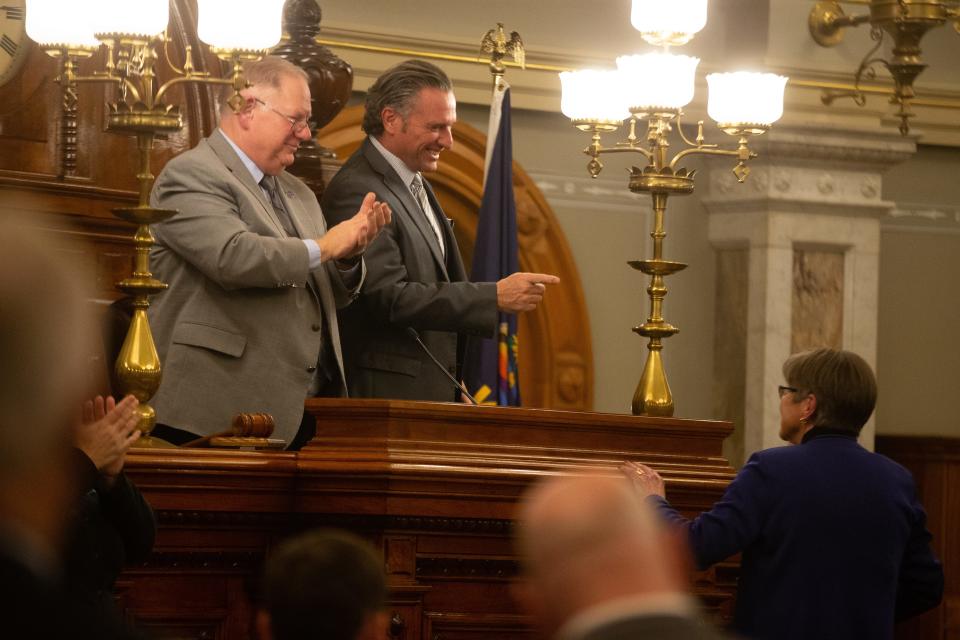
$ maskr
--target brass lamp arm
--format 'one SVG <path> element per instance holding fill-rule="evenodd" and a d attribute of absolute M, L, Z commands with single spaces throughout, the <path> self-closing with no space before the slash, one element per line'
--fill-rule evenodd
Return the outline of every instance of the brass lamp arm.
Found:
<path fill-rule="evenodd" d="M 652 152 L 640 146 L 629 145 L 626 143 L 617 143 L 617 146 L 609 148 L 603 148 L 597 149 L 597 154 L 618 153 L 626 153 L 635 152 L 644 155 L 648 160 L 652 161 L 654 156 Z M 589 147 L 587 151 L 589 154 Z"/>
<path fill-rule="evenodd" d="M 740 157 L 741 153 L 737 150 L 716 148 L 717 145 L 704 146 L 694 147 L 683 150 L 676 154 L 669 164 L 671 169 L 675 169 L 678 162 L 684 157 L 691 155 L 696 155 L 700 154 L 705 155 L 725 156 Z M 754 158 L 758 155 L 753 152 L 749 152 L 749 158 Z"/>
<path fill-rule="evenodd" d="M 155 99 L 155 103 L 160 103 L 161 99 L 167 90 L 178 84 L 192 82 L 207 84 L 230 85 L 234 84 L 233 78 L 224 78 L 210 77 L 209 73 L 205 72 L 203 73 L 196 73 L 171 79 L 162 85 L 158 90 Z"/>
<path fill-rule="evenodd" d="M 826 22 L 825 26 L 836 29 L 847 27 L 854 27 L 870 21 L 870 14 L 850 15 L 843 14 L 834 16 Z"/>
<path fill-rule="evenodd" d="M 856 26 L 870 21 L 870 14 L 847 16 L 837 0 L 819 0 L 811 11 L 808 18 L 808 27 L 812 37 L 820 46 L 831 47 L 840 43 L 843 38 L 843 32 L 846 27 Z"/>
<path fill-rule="evenodd" d="M 139 87 L 128 78 L 118 76 L 107 73 L 96 73 L 92 76 L 80 76 L 73 78 L 76 83 L 85 82 L 99 82 L 114 83 L 118 85 L 125 85 L 132 95 L 135 101 L 141 100 Z"/>
<path fill-rule="evenodd" d="M 681 120 L 682 116 L 682 111 L 677 113 L 677 127 L 678 133 L 681 138 L 688 146 L 698 148 L 718 148 L 719 145 L 715 144 L 704 144 L 703 125 L 703 120 L 698 121 L 698 133 L 695 141 L 689 140 L 684 133 Z"/>

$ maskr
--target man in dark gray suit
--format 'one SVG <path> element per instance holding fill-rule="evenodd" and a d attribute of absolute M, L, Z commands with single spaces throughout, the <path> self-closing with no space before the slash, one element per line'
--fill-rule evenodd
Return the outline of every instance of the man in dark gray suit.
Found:
<path fill-rule="evenodd" d="M 547 637 L 567 640 L 719 640 L 722 636 L 697 617 L 697 605 L 687 592 L 689 559 L 685 540 L 668 532 L 650 507 L 637 499 L 628 484 L 618 477 L 574 476 L 549 479 L 529 489 L 521 504 L 518 520 L 519 547 L 525 574 L 515 593 Z"/>
<path fill-rule="evenodd" d="M 286 172 L 300 143 L 309 138 L 310 93 L 305 72 L 285 60 L 270 57 L 245 66 L 245 78 L 253 85 L 241 92 L 245 102 L 238 113 L 224 105 L 219 129 L 193 149 L 171 160 L 156 181 L 151 198 L 155 206 L 180 210 L 176 216 L 152 227 L 158 243 L 151 255 L 152 271 L 172 286 L 156 298 L 149 313 L 164 371 L 163 381 L 153 401 L 159 423 L 157 435 L 179 440 L 229 429 L 232 416 L 239 412 L 268 412 L 276 419 L 276 436 L 299 445 L 308 433 L 295 440 L 303 415 L 303 400 L 309 395 L 344 395 L 345 389 L 336 309 L 351 302 L 365 276 L 360 254 L 389 219 L 389 208 L 369 193 L 357 200 L 353 214 L 334 228 L 327 229 L 315 196 L 304 183 Z"/>
<path fill-rule="evenodd" d="M 370 88 L 366 100 L 363 128 L 369 137 L 333 179 L 323 194 L 323 213 L 332 225 L 349 218 L 367 192 L 373 192 L 393 210 L 393 220 L 366 251 L 367 278 L 357 304 L 341 312 L 344 359 L 351 396 L 450 401 L 458 396 L 454 385 L 427 357 L 408 332 L 413 327 L 448 372 L 459 380 L 466 335 L 493 337 L 497 323 L 497 311 L 516 313 L 534 309 L 541 299 L 546 285 L 560 282 L 554 275 L 516 273 L 498 282 L 471 283 L 468 279 L 451 226 L 423 173 L 437 170 L 440 153 L 453 145 L 452 128 L 456 120 L 456 103 L 449 78 L 437 66 L 413 59 L 388 69 Z"/>

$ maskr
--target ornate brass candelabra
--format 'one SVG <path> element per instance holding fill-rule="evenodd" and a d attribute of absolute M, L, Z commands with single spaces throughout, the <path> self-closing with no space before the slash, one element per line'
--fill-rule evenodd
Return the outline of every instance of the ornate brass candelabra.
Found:
<path fill-rule="evenodd" d="M 664 340 L 680 330 L 663 319 L 663 301 L 667 293 L 664 278 L 685 268 L 687 264 L 663 259 L 664 223 L 668 198 L 672 195 L 687 195 L 694 191 L 694 172 L 678 166 L 679 161 L 689 155 L 700 154 L 736 157 L 738 162 L 733 171 L 740 183 L 750 174 L 746 162 L 757 155 L 748 149 L 748 136 L 761 134 L 768 129 L 768 125 L 720 124 L 725 133 L 739 137 L 738 149 L 732 150 L 720 149 L 717 144 L 704 144 L 703 121 L 699 121 L 697 137 L 693 142 L 685 136 L 681 125 L 682 109 L 649 111 L 633 109 L 627 122 L 629 130 L 626 140 L 610 148 L 601 146 L 601 133 L 615 131 L 620 123 L 616 121 L 598 121 L 574 120 L 574 125 L 592 135 L 592 143 L 583 151 L 592 158 L 587 166 L 592 177 L 596 178 L 602 170 L 600 155 L 614 153 L 639 153 L 646 161 L 645 167 L 632 166 L 628 188 L 635 193 L 651 194 L 654 217 L 650 235 L 653 240 L 653 255 L 652 259 L 629 261 L 630 266 L 651 277 L 646 290 L 650 300 L 650 312 L 645 322 L 633 328 L 634 332 L 648 339 L 648 356 L 632 402 L 633 415 L 672 416 L 674 411 L 673 397 L 664 370 L 661 354 Z M 668 160 L 669 133 L 675 128 L 687 147 Z M 637 125 L 646 122 L 646 135 L 641 139 L 637 134 Z"/>
<path fill-rule="evenodd" d="M 116 85 L 116 99 L 108 104 L 108 130 L 136 136 L 138 144 L 138 168 L 139 196 L 137 206 L 112 208 L 114 216 L 138 225 L 134 236 L 135 256 L 132 276 L 117 283 L 117 288 L 133 298 L 133 317 L 115 366 L 116 377 L 120 384 L 120 393 L 134 395 L 139 401 L 139 428 L 144 435 L 137 446 L 163 446 L 164 442 L 149 436 L 156 422 L 155 410 L 147 403 L 160 386 L 162 370 L 148 321 L 149 296 L 165 290 L 168 285 L 154 278 L 149 269 L 149 251 L 155 240 L 149 226 L 175 215 L 177 210 L 153 208 L 149 200 L 154 178 L 151 169 L 151 155 L 155 138 L 159 134 L 169 134 L 181 130 L 183 123 L 179 106 L 165 103 L 164 98 L 170 88 L 180 83 L 195 82 L 233 86 L 234 92 L 228 103 L 237 110 L 244 104 L 240 92 L 246 85 L 242 72 L 242 62 L 260 58 L 264 52 L 210 48 L 218 57 L 229 62 L 232 70 L 229 77 L 218 78 L 194 68 L 190 46 L 186 48 L 185 62 L 182 69 L 173 68 L 177 76 L 158 87 L 156 69 L 157 61 L 156 46 L 164 44 L 166 37 L 143 38 L 117 34 L 97 34 L 97 38 L 107 46 L 105 69 L 87 77 L 77 74 L 77 59 L 91 55 L 92 49 L 60 47 L 47 47 L 48 54 L 61 58 L 61 72 L 57 80 L 61 83 L 64 105 L 63 136 L 68 137 L 71 117 L 75 129 L 77 85 L 81 82 L 101 82 Z M 61 148 L 63 173 L 72 171 L 69 150 Z"/>
<path fill-rule="evenodd" d="M 864 57 L 855 74 L 855 89 L 851 91 L 824 90 L 821 100 L 827 106 L 837 98 L 850 97 L 861 107 L 865 104 L 866 96 L 859 88 L 862 79 L 873 80 L 876 76 L 876 67 L 881 66 L 887 69 L 894 81 L 894 90 L 889 102 L 898 106 L 896 114 L 900 121 L 899 130 L 903 136 L 909 133 L 909 121 L 915 114 L 910 110 L 914 95 L 913 82 L 928 65 L 922 61 L 920 43 L 927 31 L 952 20 L 956 29 L 960 32 L 960 10 L 941 0 L 870 0 L 869 14 L 847 16 L 837 0 L 822 0 L 817 2 L 811 11 L 808 22 L 811 35 L 818 44 L 825 47 L 835 46 L 842 41 L 846 27 L 869 23 L 871 27 L 871 38 L 877 43 Z M 892 55 L 889 60 L 874 56 L 884 43 L 885 33 L 893 40 Z"/>
<path fill-rule="evenodd" d="M 750 174 L 746 162 L 757 155 L 749 150 L 748 137 L 763 134 L 782 114 L 785 77 L 744 71 L 707 75 L 710 92 L 707 111 L 723 132 L 738 139 L 737 149 L 725 149 L 704 142 L 703 121 L 699 122 L 695 140 L 690 140 L 682 130 L 682 109 L 693 99 L 697 58 L 671 54 L 668 47 L 686 44 L 707 22 L 707 0 L 676 0 L 668 4 L 657 0 L 633 0 L 631 21 L 644 40 L 664 51 L 617 58 L 617 71 L 587 70 L 561 73 L 563 88 L 561 108 L 578 128 L 592 135 L 591 143 L 583 152 L 590 156 L 588 170 L 595 179 L 604 168 L 599 156 L 610 153 L 638 153 L 647 161 L 643 167 L 632 166 L 628 186 L 633 193 L 650 193 L 653 207 L 653 258 L 628 262 L 630 266 L 649 276 L 650 311 L 646 321 L 632 330 L 648 340 L 648 356 L 631 404 L 634 415 L 673 416 L 674 402 L 662 363 L 663 340 L 680 331 L 663 318 L 663 301 L 667 293 L 664 278 L 683 269 L 688 265 L 663 258 L 664 222 L 669 196 L 693 193 L 695 172 L 678 165 L 683 158 L 696 154 L 734 157 L 738 161 L 733 171 L 740 183 Z M 625 121 L 628 126 L 627 138 L 606 149 L 601 143 L 601 134 L 617 130 Z M 668 137 L 675 128 L 685 148 L 670 158 Z M 638 124 L 647 126 L 643 137 L 638 136 Z"/>

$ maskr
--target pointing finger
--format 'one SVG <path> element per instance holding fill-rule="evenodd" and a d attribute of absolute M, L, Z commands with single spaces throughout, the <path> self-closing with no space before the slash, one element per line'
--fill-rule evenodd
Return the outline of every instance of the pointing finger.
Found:
<path fill-rule="evenodd" d="M 551 285 L 560 283 L 560 278 L 554 275 L 548 274 L 531 273 L 530 276 L 532 281 L 538 284 L 545 285 L 549 284 Z"/>

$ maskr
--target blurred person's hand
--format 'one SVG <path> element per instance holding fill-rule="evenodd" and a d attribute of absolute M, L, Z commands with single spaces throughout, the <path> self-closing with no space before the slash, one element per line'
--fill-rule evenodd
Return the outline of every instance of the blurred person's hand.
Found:
<path fill-rule="evenodd" d="M 126 453 L 142 433 L 136 427 L 139 417 L 136 411 L 138 400 L 129 394 L 118 404 L 111 395 L 104 399 L 101 395 L 83 404 L 81 424 L 75 430 L 75 445 L 86 454 L 110 484 L 123 469 Z"/>

